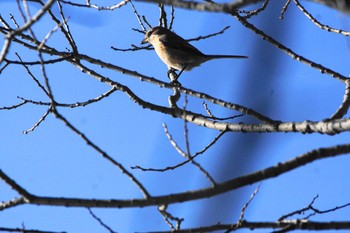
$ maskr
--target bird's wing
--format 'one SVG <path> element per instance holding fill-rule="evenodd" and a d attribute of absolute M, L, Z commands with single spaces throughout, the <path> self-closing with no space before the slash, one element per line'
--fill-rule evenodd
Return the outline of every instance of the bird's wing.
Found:
<path fill-rule="evenodd" d="M 183 51 L 183 52 L 188 53 L 195 54 L 199 56 L 201 56 L 205 55 L 196 48 L 190 44 L 185 40 L 181 37 L 177 35 L 174 33 L 172 33 L 171 36 L 165 35 L 164 35 L 160 37 L 160 41 L 164 43 L 164 45 L 165 45 L 171 48 Z"/>

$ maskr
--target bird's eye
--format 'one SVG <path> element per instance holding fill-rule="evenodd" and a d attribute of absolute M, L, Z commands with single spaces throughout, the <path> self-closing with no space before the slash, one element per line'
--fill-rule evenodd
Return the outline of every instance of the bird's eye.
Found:
<path fill-rule="evenodd" d="M 152 29 L 147 33 L 149 37 L 150 36 L 153 34 L 154 30 Z"/>

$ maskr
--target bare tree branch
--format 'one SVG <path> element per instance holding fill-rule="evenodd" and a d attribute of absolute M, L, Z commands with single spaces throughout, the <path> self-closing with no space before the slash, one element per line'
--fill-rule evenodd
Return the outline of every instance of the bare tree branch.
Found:
<path fill-rule="evenodd" d="M 274 166 L 261 170 L 217 184 L 216 186 L 192 191 L 162 196 L 155 196 L 151 197 L 142 187 L 140 183 L 140 188 L 144 193 L 146 199 L 114 200 L 116 199 L 104 200 L 90 199 L 68 198 L 42 197 L 32 195 L 24 189 L 0 170 L 0 178 L 4 180 L 7 184 L 25 198 L 26 203 L 41 205 L 76 207 L 108 207 L 112 208 L 133 207 L 156 206 L 201 199 L 210 197 L 227 192 L 271 178 L 275 177 L 320 159 L 338 156 L 350 153 L 350 144 L 337 145 L 339 146 L 317 149 L 287 161 L 279 163 Z M 67 125 L 70 128 L 78 134 L 91 146 L 102 154 L 105 158 L 125 172 L 129 173 L 127 170 L 122 168 L 121 165 L 116 162 L 95 145 L 90 142 L 85 136 L 74 128 L 67 120 L 63 120 Z M 138 183 L 131 174 L 126 174 L 131 178 L 134 183 Z M 58 115 L 58 117 L 63 118 L 62 116 Z"/>

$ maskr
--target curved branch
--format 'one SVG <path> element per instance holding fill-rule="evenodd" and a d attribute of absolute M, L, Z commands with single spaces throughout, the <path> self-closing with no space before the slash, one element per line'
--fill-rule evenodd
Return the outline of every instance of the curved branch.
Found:
<path fill-rule="evenodd" d="M 5 173 L 0 170 L 0 178 L 4 180 L 11 187 L 22 195 L 24 195 L 27 203 L 39 205 L 59 206 L 72 207 L 91 207 L 128 208 L 133 207 L 156 206 L 195 200 L 212 197 L 224 193 L 271 178 L 273 178 L 320 159 L 328 158 L 342 155 L 350 153 L 350 143 L 337 146 L 313 150 L 287 161 L 279 163 L 274 166 L 251 173 L 247 175 L 232 179 L 222 183 L 218 183 L 215 187 L 211 187 L 207 188 L 180 193 L 160 196 L 154 196 L 143 199 L 118 200 L 114 199 L 105 200 L 72 198 L 60 198 L 36 196 L 29 193 L 15 182 L 8 177 Z"/>
<path fill-rule="evenodd" d="M 332 120 L 336 119 L 340 119 L 345 116 L 349 109 L 350 105 L 350 79 L 346 81 L 345 93 L 343 98 L 343 102 L 342 103 L 337 110 L 330 118 Z"/>

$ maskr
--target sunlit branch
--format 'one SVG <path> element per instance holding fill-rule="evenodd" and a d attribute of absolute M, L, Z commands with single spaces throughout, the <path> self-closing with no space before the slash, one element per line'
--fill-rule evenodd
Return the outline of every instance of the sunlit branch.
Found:
<path fill-rule="evenodd" d="M 177 231 L 181 229 L 181 224 L 184 220 L 184 218 L 181 218 L 173 216 L 168 210 L 167 212 L 167 205 L 160 205 L 159 207 L 158 205 L 158 210 L 162 215 L 165 221 L 170 227 L 172 230 L 173 231 Z M 175 221 L 176 223 L 176 225 L 173 224 L 172 221 Z"/>
<path fill-rule="evenodd" d="M 290 6 L 291 0 L 287 0 L 283 7 L 281 12 L 280 15 L 280 19 L 283 19 L 284 17 L 285 12 L 287 11 L 289 4 Z"/>
<path fill-rule="evenodd" d="M 27 203 L 26 198 L 24 198 L 23 196 L 19 198 L 15 198 L 8 201 L 4 201 L 0 202 L 0 211 L 20 205 L 25 204 Z M 6 181 L 6 177 L 8 176 L 3 176 L 1 169 L 0 171 L 0 175 L 1 179 L 7 183 Z M 11 184 L 10 186 L 12 187 Z"/>
<path fill-rule="evenodd" d="M 331 121 L 325 121 L 313 122 L 309 121 L 301 122 L 286 122 L 284 123 L 272 120 L 252 110 L 239 105 L 230 103 L 210 96 L 204 93 L 198 92 L 182 87 L 176 86 L 176 90 L 181 92 L 198 98 L 205 99 L 215 104 L 253 116 L 268 123 L 266 124 L 237 124 L 213 121 L 200 114 L 195 114 L 188 111 L 184 111 L 178 108 L 168 108 L 147 102 L 138 97 L 127 87 L 117 83 L 105 77 L 96 76 L 94 71 L 89 72 L 89 74 L 101 81 L 124 92 L 134 101 L 142 107 L 168 114 L 169 115 L 181 118 L 198 125 L 222 131 L 247 132 L 292 132 L 313 133 L 315 132 L 327 134 L 335 134 L 341 132 L 348 131 L 350 128 L 350 122 L 346 119 Z M 131 71 L 97 59 L 92 58 L 86 55 L 79 54 L 74 56 L 77 59 L 81 59 L 89 62 L 93 64 L 101 65 L 104 67 L 121 72 L 126 75 L 139 78 L 142 81 L 146 81 L 157 85 L 161 87 L 174 88 L 174 85 L 152 78 L 143 75 L 134 71 Z M 53 49 L 46 46 L 42 52 L 48 53 L 55 55 L 67 56 L 69 54 L 57 52 Z M 75 59 L 68 59 L 67 61 L 78 67 L 80 66 Z"/>
<path fill-rule="evenodd" d="M 95 4 L 90 4 L 90 2 L 89 0 L 87 4 L 81 4 L 66 0 L 60 0 L 60 2 L 61 2 L 68 5 L 79 7 L 93 8 L 97 10 L 114 10 L 120 8 L 125 5 L 129 2 L 132 0 L 125 0 L 121 1 L 117 4 L 116 4 L 109 6 L 99 6 Z"/>
<path fill-rule="evenodd" d="M 23 134 L 27 134 L 33 131 L 44 121 L 51 111 L 51 107 L 47 109 L 47 110 L 39 120 L 30 128 L 29 129 L 22 132 Z"/>
<path fill-rule="evenodd" d="M 346 115 L 349 109 L 350 105 L 350 79 L 348 80 L 347 80 L 345 84 L 346 84 L 345 89 L 345 93 L 343 97 L 343 101 L 342 103 L 337 110 L 330 118 L 332 120 L 336 119 L 340 119 Z"/>
<path fill-rule="evenodd" d="M 204 99 L 208 101 L 221 106 L 229 109 L 238 111 L 245 114 L 250 115 L 260 120 L 271 123 L 277 122 L 251 109 L 245 107 L 241 105 L 231 103 L 211 96 L 202 92 L 194 91 L 190 89 L 183 87 L 178 86 L 175 88 L 181 92 L 188 95 L 193 96 L 197 98 Z M 163 87 L 171 89 L 174 88 L 174 85 L 159 80 L 154 78 L 143 75 L 137 72 L 133 71 L 108 63 L 102 61 L 98 59 L 93 58 L 86 55 L 80 54 L 79 57 L 81 59 L 89 62 L 93 64 L 100 65 L 104 67 L 108 68 L 139 79 L 142 81 L 146 81 L 150 83 L 154 84 L 160 87 Z M 110 86 L 111 82 L 107 80 Z"/>
<path fill-rule="evenodd" d="M 75 65 L 76 63 L 75 59 L 81 59 L 89 62 L 93 64 L 99 65 L 122 73 L 130 76 L 138 78 L 142 81 L 146 81 L 157 85 L 160 87 L 173 88 L 175 87 L 171 84 L 143 75 L 137 72 L 133 71 L 108 63 L 102 61 L 82 54 L 74 54 L 63 52 L 59 52 L 54 49 L 44 45 L 42 52 L 63 57 L 67 57 L 67 61 L 68 61 Z M 234 110 L 241 112 L 245 114 L 250 115 L 258 119 L 267 122 L 274 123 L 276 122 L 269 118 L 258 113 L 251 109 L 242 106 L 237 104 L 233 104 L 210 96 L 204 93 L 197 92 L 183 87 L 176 87 L 176 91 L 181 91 L 181 92 L 198 98 L 202 98 L 207 100 L 215 104 Z M 20 36 L 38 45 L 41 43 L 26 35 L 22 34 Z M 18 40 L 13 40 L 22 44 L 28 48 L 36 50 L 37 47 L 29 45 Z M 72 56 L 75 58 L 70 58 Z"/>

